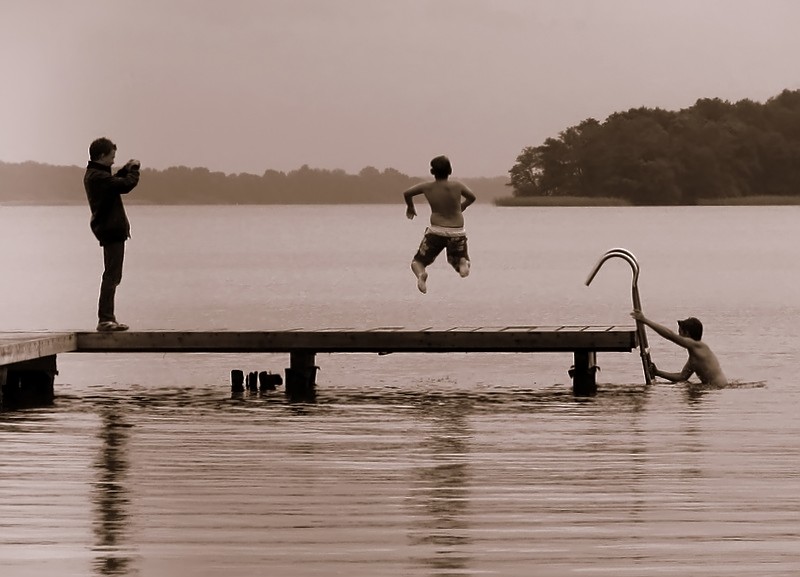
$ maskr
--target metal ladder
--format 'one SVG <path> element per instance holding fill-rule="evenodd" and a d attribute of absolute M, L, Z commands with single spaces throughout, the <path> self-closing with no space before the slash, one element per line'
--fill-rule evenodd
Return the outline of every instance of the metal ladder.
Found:
<path fill-rule="evenodd" d="M 638 262 L 634 255 L 626 249 L 620 248 L 615 248 L 606 252 L 596 264 L 585 283 L 588 287 L 603 264 L 611 258 L 621 258 L 627 262 L 631 267 L 633 275 L 632 278 L 632 295 L 633 309 L 642 311 L 641 302 L 638 287 L 638 279 L 640 270 Z M 650 370 L 651 363 L 650 352 L 645 327 L 640 321 L 636 321 L 636 327 L 637 337 L 641 360 L 646 384 L 651 384 L 653 380 Z"/>

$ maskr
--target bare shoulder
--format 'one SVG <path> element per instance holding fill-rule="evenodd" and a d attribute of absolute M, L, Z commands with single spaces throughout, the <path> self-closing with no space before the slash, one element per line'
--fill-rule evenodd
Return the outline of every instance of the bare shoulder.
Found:
<path fill-rule="evenodd" d="M 704 341 L 696 341 L 692 339 L 688 339 L 690 345 L 686 347 L 691 357 L 705 364 L 713 360 L 715 361 L 716 357 L 710 347 Z"/>
<path fill-rule="evenodd" d="M 684 337 L 687 341 L 689 346 L 686 348 L 692 349 L 698 352 L 703 353 L 710 353 L 711 351 L 710 347 L 703 341 L 698 341 L 690 338 Z"/>
<path fill-rule="evenodd" d="M 410 195 L 413 194 L 420 194 L 425 192 L 430 189 L 432 183 L 423 181 L 413 185 L 406 190 L 404 194 Z"/>
<path fill-rule="evenodd" d="M 465 184 L 461 181 L 457 180 L 452 181 L 453 188 L 458 194 L 463 195 L 474 200 L 475 199 L 475 195 L 471 189 Z"/>

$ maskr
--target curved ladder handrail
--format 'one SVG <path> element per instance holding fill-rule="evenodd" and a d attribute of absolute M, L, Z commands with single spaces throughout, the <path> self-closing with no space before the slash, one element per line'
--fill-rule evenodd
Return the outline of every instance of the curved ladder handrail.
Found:
<path fill-rule="evenodd" d="M 596 264 L 592 271 L 585 282 L 586 286 L 589 286 L 603 264 L 611 258 L 617 257 L 623 259 L 631 266 L 632 272 L 632 295 L 633 309 L 641 311 L 641 301 L 638 288 L 638 279 L 640 270 L 638 262 L 633 254 L 625 248 L 615 248 L 606 252 Z M 652 376 L 650 372 L 651 361 L 645 326 L 640 321 L 636 321 L 636 327 L 641 359 L 646 384 L 652 384 Z"/>

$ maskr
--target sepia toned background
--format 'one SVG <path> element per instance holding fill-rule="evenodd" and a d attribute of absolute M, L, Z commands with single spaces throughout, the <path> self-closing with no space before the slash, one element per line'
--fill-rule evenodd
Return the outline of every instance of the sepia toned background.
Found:
<path fill-rule="evenodd" d="M 450 154 L 456 176 L 505 176 L 520 151 L 590 117 L 602 121 L 612 113 L 634 107 L 682 109 L 702 98 L 763 100 L 800 85 L 798 66 L 800 5 L 791 0 L 402 0 L 231 0 L 118 0 L 102 3 L 90 1 L 4 0 L 0 6 L 0 64 L 6 88 L 0 97 L 0 161 L 33 161 L 64 165 L 83 165 L 89 141 L 102 134 L 119 144 L 119 159 L 140 158 L 144 167 L 199 166 L 228 173 L 294 170 L 303 165 L 356 172 L 365 167 L 394 168 L 412 176 L 427 175 L 427 161 L 437 154 Z"/>

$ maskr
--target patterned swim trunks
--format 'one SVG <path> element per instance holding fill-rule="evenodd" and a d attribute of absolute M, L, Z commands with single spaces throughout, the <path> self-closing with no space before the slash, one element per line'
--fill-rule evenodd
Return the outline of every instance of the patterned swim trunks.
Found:
<path fill-rule="evenodd" d="M 459 270 L 458 266 L 461 259 L 469 260 L 466 234 L 460 229 L 456 229 L 452 232 L 445 232 L 445 234 L 441 234 L 442 229 L 437 226 L 435 230 L 428 226 L 414 259 L 427 267 L 432 264 L 439 254 L 446 248 L 447 262 L 457 271 Z"/>

